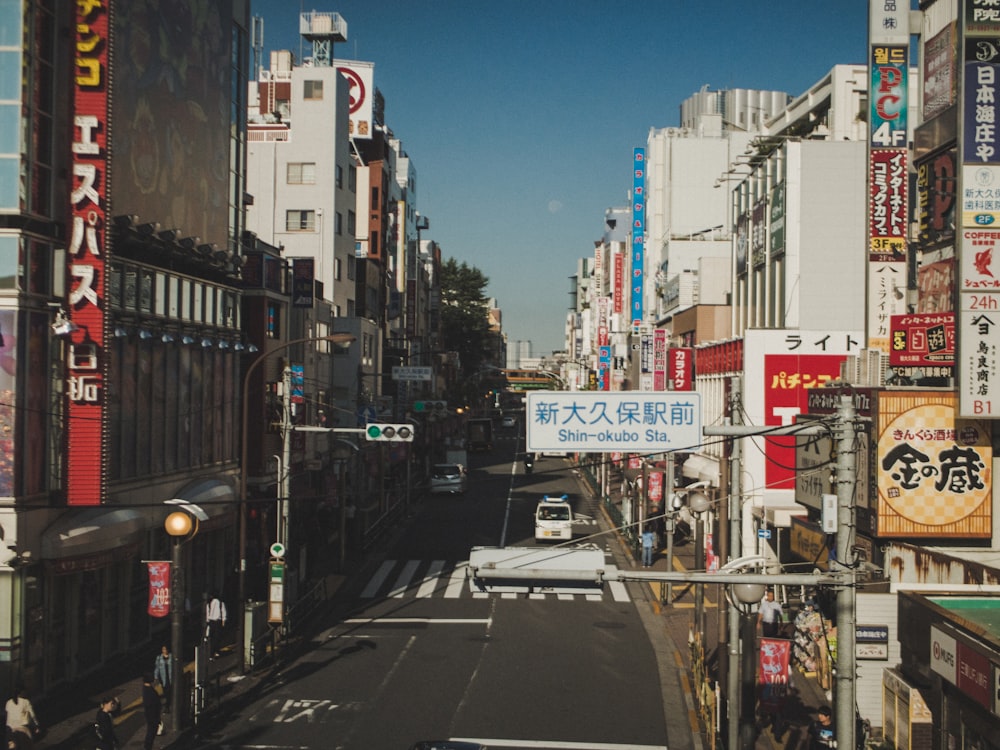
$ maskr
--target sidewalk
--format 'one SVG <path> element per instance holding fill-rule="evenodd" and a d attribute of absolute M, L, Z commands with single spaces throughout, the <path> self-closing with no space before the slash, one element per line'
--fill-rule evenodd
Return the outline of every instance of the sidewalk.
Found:
<path fill-rule="evenodd" d="M 84 685 L 78 685 L 75 692 L 69 692 L 51 697 L 35 708 L 46 731 L 42 739 L 34 747 L 56 750 L 92 750 L 97 742 L 92 729 L 101 698 L 108 696 L 118 698 L 121 708 L 114 718 L 115 729 L 120 748 L 141 748 L 145 737 L 146 728 L 141 701 L 143 669 L 132 660 L 122 660 L 104 668 Z M 240 682 L 253 683 L 257 679 L 241 676 L 236 651 L 231 646 L 223 650 L 220 657 L 209 662 L 209 692 L 217 692 L 213 700 L 221 699 Z M 169 732 L 170 714 L 163 714 L 166 733 L 157 738 L 154 747 L 166 748 L 183 736 L 191 727 L 184 728 L 177 737 Z M 192 661 L 184 667 L 188 676 L 193 675 L 194 665 Z"/>
<path fill-rule="evenodd" d="M 711 748 L 705 725 L 697 716 L 696 683 L 690 643 L 693 637 L 695 617 L 695 584 L 672 584 L 671 601 L 667 601 L 668 584 L 656 582 L 646 584 L 648 602 L 658 614 L 666 631 L 677 649 L 675 657 L 683 661 L 688 680 L 686 687 L 692 692 L 688 703 L 692 725 L 700 728 L 704 748 Z M 760 728 L 755 747 L 759 750 L 797 750 L 808 747 L 807 732 L 819 706 L 832 704 L 813 673 L 802 673 L 793 664 L 790 668 L 790 683 L 783 713 L 784 725 L 777 730 L 770 726 Z M 704 585 L 705 659 L 711 674 L 717 676 L 720 661 L 729 662 L 728 644 L 719 649 L 719 618 L 718 597 L 723 594 L 720 586 Z M 691 540 L 673 546 L 673 565 L 675 571 L 695 570 L 695 543 Z M 646 570 L 667 572 L 668 566 L 666 546 L 656 551 L 653 566 Z M 791 619 L 800 608 L 798 599 L 790 599 L 784 606 L 784 611 Z M 717 739 L 717 747 L 725 747 L 727 738 L 723 729 L 722 737 Z M 632 557 L 632 569 L 643 570 L 638 560 Z M 623 539 L 622 549 L 629 549 Z M 720 690 L 725 691 L 727 687 L 724 683 Z"/>

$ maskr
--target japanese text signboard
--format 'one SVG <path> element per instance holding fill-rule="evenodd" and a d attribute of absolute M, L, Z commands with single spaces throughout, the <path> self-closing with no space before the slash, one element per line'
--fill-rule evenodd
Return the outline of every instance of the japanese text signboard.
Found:
<path fill-rule="evenodd" d="M 682 393 L 664 392 L 636 392 L 534 391 L 527 394 L 526 406 L 527 450 L 531 452 L 560 451 L 584 453 L 622 451 L 633 453 L 655 453 L 690 449 L 702 443 L 700 394 L 693 392 Z"/>
<path fill-rule="evenodd" d="M 645 148 L 635 148 L 633 158 L 632 230 L 631 245 L 631 267 L 630 290 L 631 320 L 633 329 L 637 329 L 641 324 L 644 316 L 643 297 L 644 271 L 645 197 L 644 193 L 645 177 Z"/>
<path fill-rule="evenodd" d="M 921 365 L 950 366 L 954 365 L 955 347 L 955 315 L 951 312 L 935 313 L 896 315 L 891 317 L 891 343 L 889 355 L 889 364 L 893 366 L 917 366 Z"/>
<path fill-rule="evenodd" d="M 884 538 L 990 538 L 992 531 L 992 462 L 991 431 L 989 421 L 957 418 L 955 393 L 949 391 L 880 392 L 877 404 L 876 474 L 877 478 L 879 535 Z"/>
<path fill-rule="evenodd" d="M 106 3 L 77 3 L 75 63 L 75 90 L 72 152 L 73 160 L 70 214 L 72 224 L 67 259 L 71 286 L 68 298 L 70 319 L 76 328 L 71 337 L 66 390 L 68 394 L 67 426 L 68 440 L 66 503 L 71 506 L 102 504 L 106 494 L 105 406 L 106 402 L 104 340 L 106 295 L 108 170 L 109 160 L 107 137 L 109 130 L 108 98 L 109 12 Z"/>

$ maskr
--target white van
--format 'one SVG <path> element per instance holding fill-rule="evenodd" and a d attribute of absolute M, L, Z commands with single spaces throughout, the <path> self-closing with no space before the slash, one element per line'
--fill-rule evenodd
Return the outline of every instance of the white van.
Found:
<path fill-rule="evenodd" d="M 537 505 L 535 515 L 535 541 L 570 541 L 573 537 L 572 525 L 573 521 L 573 514 L 571 506 L 568 502 L 568 498 L 565 494 L 559 497 L 550 497 L 546 495 Z"/>

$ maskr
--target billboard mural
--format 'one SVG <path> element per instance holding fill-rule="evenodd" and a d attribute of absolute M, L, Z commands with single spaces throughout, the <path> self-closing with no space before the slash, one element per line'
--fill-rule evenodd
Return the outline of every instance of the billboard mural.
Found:
<path fill-rule="evenodd" d="M 116 215 L 137 214 L 142 222 L 158 222 L 163 229 L 179 229 L 182 237 L 195 237 L 205 244 L 215 244 L 224 249 L 230 247 L 230 228 L 226 218 L 237 198 L 231 186 L 230 155 L 233 122 L 232 79 L 234 63 L 231 47 L 232 0 L 192 0 L 175 6 L 127 2 L 115 2 L 115 76 L 111 99 L 115 146 L 111 195 Z"/>
<path fill-rule="evenodd" d="M 958 416 L 955 393 L 948 391 L 884 391 L 879 394 L 876 409 L 876 458 L 878 533 L 881 538 L 990 538 L 992 527 L 992 463 L 991 430 L 989 421 L 962 419 Z"/>

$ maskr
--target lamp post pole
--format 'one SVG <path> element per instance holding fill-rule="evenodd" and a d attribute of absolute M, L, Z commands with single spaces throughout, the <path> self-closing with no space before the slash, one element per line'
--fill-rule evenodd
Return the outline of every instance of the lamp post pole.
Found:
<path fill-rule="evenodd" d="M 241 431 L 240 491 L 238 512 L 239 516 L 239 555 L 238 588 L 237 647 L 241 668 L 245 671 L 247 666 L 246 661 L 245 625 L 247 528 L 246 507 L 248 492 L 247 484 L 248 474 L 248 448 L 249 386 L 252 375 L 261 364 L 270 357 L 296 345 L 328 341 L 334 344 L 346 344 L 356 340 L 352 333 L 335 333 L 324 336 L 306 337 L 287 341 L 276 347 L 262 353 L 248 365 L 244 373 L 241 396 L 242 400 Z M 283 471 L 287 472 L 287 467 L 283 466 Z"/>
<path fill-rule="evenodd" d="M 184 511 L 175 511 L 167 516 L 164 523 L 165 530 L 173 539 L 171 570 L 170 603 L 171 621 L 170 704 L 172 708 L 170 726 L 172 732 L 177 732 L 181 727 L 181 714 L 187 710 L 187 705 L 181 705 L 183 670 L 179 655 L 183 647 L 183 614 L 184 588 L 182 574 L 181 546 L 185 538 L 190 538 L 196 530 L 195 519 Z"/>

